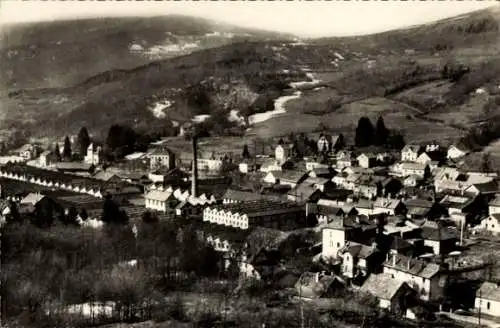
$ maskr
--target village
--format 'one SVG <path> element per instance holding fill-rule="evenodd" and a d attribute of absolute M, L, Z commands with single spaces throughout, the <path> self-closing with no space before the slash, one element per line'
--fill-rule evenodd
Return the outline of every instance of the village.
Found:
<path fill-rule="evenodd" d="M 161 143 L 151 143 L 146 152 L 133 152 L 114 162 L 103 159 L 103 147 L 89 140 L 81 148 L 74 138 L 69 147 L 79 150 L 80 160 L 70 159 L 68 144 L 56 151 L 29 144 L 10 155 L 12 159 L 0 167 L 0 201 L 3 224 L 15 218 L 25 217 L 43 226 L 62 216 L 82 227 L 100 229 L 106 224 L 103 212 L 108 202 L 113 202 L 125 216 L 133 230 L 147 217 L 167 224 L 174 221 L 195 223 L 198 237 L 210 245 L 222 257 L 225 270 L 236 262 L 239 280 L 283 279 L 295 297 L 312 302 L 341 294 L 346 290 L 375 297 L 377 307 L 405 320 L 415 320 L 428 315 L 446 316 L 458 321 L 500 327 L 500 271 L 497 263 L 500 256 L 500 192 L 497 173 L 492 171 L 471 171 L 460 168 L 460 161 L 468 152 L 456 145 L 445 147 L 436 142 L 424 144 L 406 144 L 401 148 L 387 147 L 387 130 L 380 134 L 370 136 L 379 139 L 378 146 L 362 140 L 360 135 L 352 146 L 341 134 L 319 133 L 281 138 L 271 145 L 275 154 L 258 154 L 258 147 L 244 147 L 241 154 L 205 154 L 196 137 L 191 139 L 191 156 L 183 158 Z M 286 263 L 296 256 L 304 260 L 302 271 L 290 268 Z"/>

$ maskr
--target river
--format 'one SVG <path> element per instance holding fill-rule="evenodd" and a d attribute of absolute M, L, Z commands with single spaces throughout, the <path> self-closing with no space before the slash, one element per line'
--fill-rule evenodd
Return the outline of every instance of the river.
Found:
<path fill-rule="evenodd" d="M 291 100 L 301 98 L 302 92 L 297 88 L 312 87 L 317 85 L 322 82 L 316 78 L 313 73 L 308 72 L 306 75 L 310 80 L 306 81 L 293 82 L 289 84 L 291 88 L 295 90 L 291 95 L 285 95 L 277 98 L 274 102 L 274 110 L 261 113 L 257 113 L 249 116 L 248 121 L 250 125 L 252 125 L 266 121 L 273 117 L 286 113 L 285 104 Z"/>

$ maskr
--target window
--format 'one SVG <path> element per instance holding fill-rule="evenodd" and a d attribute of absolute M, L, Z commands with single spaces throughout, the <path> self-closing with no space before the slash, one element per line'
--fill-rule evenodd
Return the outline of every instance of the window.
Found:
<path fill-rule="evenodd" d="M 490 302 L 487 302 L 487 310 L 490 310 Z"/>
<path fill-rule="evenodd" d="M 337 247 L 340 247 L 340 243 L 338 241 L 337 243 Z"/>

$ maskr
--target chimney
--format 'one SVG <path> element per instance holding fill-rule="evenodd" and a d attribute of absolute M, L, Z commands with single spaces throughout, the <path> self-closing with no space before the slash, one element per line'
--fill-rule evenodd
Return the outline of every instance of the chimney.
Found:
<path fill-rule="evenodd" d="M 191 184 L 192 182 L 191 189 L 191 194 L 193 197 L 197 197 L 198 186 L 197 185 L 198 180 L 197 161 L 197 137 L 193 135 L 192 144 L 193 149 L 192 174 L 192 179 Z"/>
<path fill-rule="evenodd" d="M 392 259 L 392 266 L 395 267 L 396 265 L 396 254 L 393 254 Z"/>
<path fill-rule="evenodd" d="M 409 271 L 411 266 L 411 258 L 408 258 L 407 266 L 407 270 Z"/>
<path fill-rule="evenodd" d="M 318 283 L 320 278 L 320 274 L 321 273 L 317 272 L 315 274 L 315 282 Z"/>

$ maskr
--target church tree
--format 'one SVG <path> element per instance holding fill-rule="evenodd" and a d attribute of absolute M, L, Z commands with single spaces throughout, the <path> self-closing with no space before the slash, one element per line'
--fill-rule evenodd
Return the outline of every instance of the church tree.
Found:
<path fill-rule="evenodd" d="M 386 127 L 383 119 L 381 115 L 379 117 L 376 124 L 375 137 L 375 141 L 377 145 L 383 145 L 387 144 L 388 139 L 390 131 Z"/>
<path fill-rule="evenodd" d="M 81 157 L 84 157 L 91 142 L 88 132 L 87 128 L 86 127 L 82 127 L 79 132 L 78 135 L 77 140 L 78 152 Z"/>
<path fill-rule="evenodd" d="M 58 143 L 56 143 L 54 147 L 54 154 L 57 159 L 57 161 L 61 161 L 62 155 L 61 157 L 60 149 Z"/>
<path fill-rule="evenodd" d="M 64 140 L 63 153 L 62 155 L 64 159 L 69 160 L 71 159 L 72 155 L 71 143 L 69 138 L 67 135 Z"/>
<path fill-rule="evenodd" d="M 358 122 L 358 125 L 356 129 L 355 142 L 356 146 L 360 147 L 364 147 L 372 145 L 374 140 L 375 132 L 372 124 L 368 117 L 361 117 Z"/>
<path fill-rule="evenodd" d="M 243 147 L 242 156 L 243 158 L 247 159 L 251 157 L 250 154 L 249 149 L 247 144 L 246 143 Z"/>

